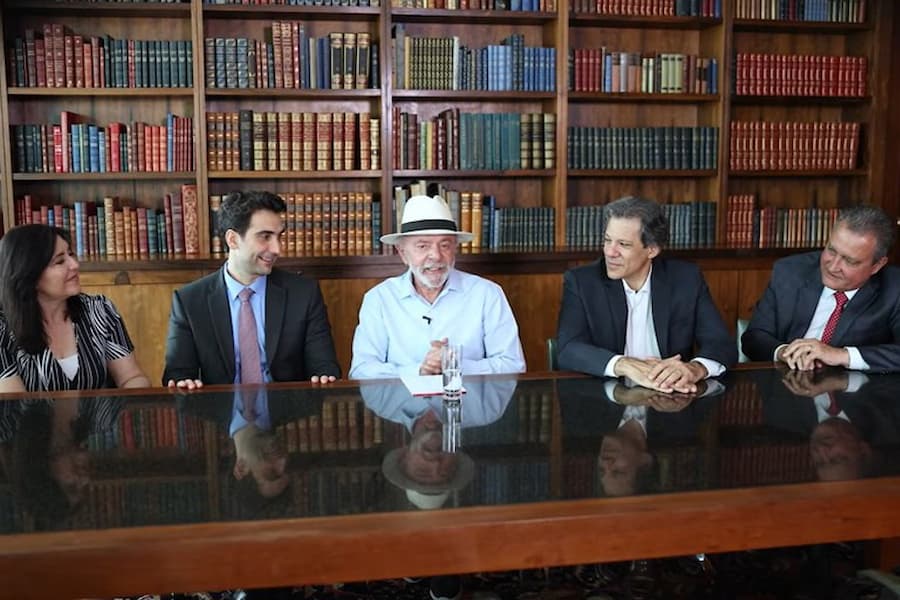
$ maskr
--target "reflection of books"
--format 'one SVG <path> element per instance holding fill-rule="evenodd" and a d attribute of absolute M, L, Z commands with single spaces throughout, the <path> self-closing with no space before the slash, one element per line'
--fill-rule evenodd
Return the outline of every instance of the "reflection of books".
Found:
<path fill-rule="evenodd" d="M 443 394 L 443 383 L 441 375 L 405 375 L 400 378 L 412 396 L 431 396 Z M 461 391 L 465 394 L 464 386 Z"/>

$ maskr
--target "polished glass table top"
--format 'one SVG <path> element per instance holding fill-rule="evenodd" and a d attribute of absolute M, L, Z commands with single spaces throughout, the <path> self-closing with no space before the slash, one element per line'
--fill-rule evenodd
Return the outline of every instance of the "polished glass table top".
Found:
<path fill-rule="evenodd" d="M 445 403 L 441 397 L 412 397 L 399 380 L 339 384 L 325 387 L 279 384 L 265 388 L 213 387 L 185 395 L 154 389 L 127 395 L 105 392 L 92 395 L 7 396 L 0 403 L 0 526 L 2 534 L 248 520 L 315 517 L 426 510 L 762 486 L 897 475 L 900 453 L 900 376 L 826 371 L 798 374 L 762 369 L 733 372 L 704 386 L 694 395 L 665 395 L 614 380 L 552 375 L 466 377 L 466 393 L 458 406 Z"/>

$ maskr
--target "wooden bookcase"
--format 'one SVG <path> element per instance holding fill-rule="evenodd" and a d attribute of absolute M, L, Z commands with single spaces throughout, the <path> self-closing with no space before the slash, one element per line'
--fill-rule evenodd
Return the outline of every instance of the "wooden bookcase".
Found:
<path fill-rule="evenodd" d="M 7 227 L 15 221 L 14 200 L 27 192 L 48 203 L 100 200 L 112 194 L 136 205 L 161 210 L 162 192 L 176 193 L 181 183 L 195 183 L 198 189 L 201 257 L 210 247 L 209 195 L 244 188 L 264 188 L 277 192 L 364 191 L 381 200 L 382 231 L 391 231 L 396 218 L 391 200 L 394 188 L 422 178 L 459 190 L 476 190 L 495 196 L 498 207 L 547 207 L 555 209 L 554 243 L 559 248 L 565 245 L 567 207 L 601 205 L 624 194 L 642 194 L 670 204 L 709 200 L 717 205 L 716 236 L 721 247 L 727 225 L 726 204 L 729 194 L 756 194 L 759 206 L 828 208 L 863 200 L 892 206 L 883 198 L 888 88 L 893 2 L 869 1 L 865 23 L 807 23 L 737 19 L 734 0 L 723 0 L 722 17 L 639 17 L 573 13 L 567 0 L 558 1 L 553 12 L 530 12 L 392 8 L 389 1 L 378 7 L 204 5 L 200 0 L 178 3 L 31 2 L 11 0 L 3 11 L 5 64 L 13 38 L 49 22 L 62 23 L 78 36 L 109 35 L 119 38 L 189 40 L 193 42 L 193 88 L 23 88 L 8 86 L 5 72 L 0 80 L 0 121 L 2 128 L 3 218 Z M 207 112 L 240 110 L 368 112 L 381 120 L 381 169 L 368 171 L 215 171 L 208 169 Z M 311 37 L 336 31 L 367 32 L 379 49 L 379 90 L 219 89 L 205 86 L 204 40 L 213 37 L 265 38 L 273 20 L 302 21 Z M 167 112 L 194 117 L 195 172 L 77 174 L 27 174 L 14 172 L 10 125 L 54 122 L 63 110 L 81 113 L 101 126 L 111 121 L 161 123 Z M 544 112 L 556 115 L 554 167 L 548 169 L 439 171 L 402 168 L 394 154 L 394 108 L 417 113 L 421 122 L 449 108 L 465 112 Z M 391 43 L 394 26 L 403 27 L 408 37 L 457 36 L 462 46 L 479 47 L 496 43 L 512 33 L 523 33 L 526 45 L 555 47 L 556 92 L 439 91 L 399 89 L 392 81 L 394 54 Z M 850 171 L 746 172 L 729 169 L 729 123 L 733 120 L 855 121 L 861 124 L 858 167 Z M 713 127 L 719 131 L 715 169 L 653 170 L 570 170 L 566 131 L 573 126 L 610 127 Z M 626 94 L 569 91 L 568 49 L 603 46 L 612 51 L 650 53 L 674 51 L 718 60 L 718 89 L 716 94 Z M 733 92 L 733 57 L 736 52 L 865 56 L 868 62 L 868 93 L 863 98 L 738 96 Z"/>
<path fill-rule="evenodd" d="M 571 0 L 557 0 L 554 12 L 530 12 L 393 8 L 384 0 L 379 7 L 205 5 L 199 0 L 175 4 L 156 4 L 7 0 L 0 15 L 4 34 L 3 63 L 10 43 L 27 28 L 58 21 L 82 36 L 106 34 L 130 39 L 190 39 L 193 45 L 193 89 L 127 89 L 9 88 L 5 68 L 0 75 L 0 189 L 4 227 L 14 223 L 15 199 L 28 192 L 47 202 L 95 201 L 112 194 L 160 211 L 163 192 L 176 193 L 183 183 L 198 186 L 201 252 L 210 248 L 209 196 L 235 189 L 270 189 L 277 192 L 364 191 L 381 201 L 382 232 L 392 231 L 395 220 L 391 201 L 394 188 L 423 178 L 459 190 L 475 190 L 495 195 L 498 207 L 541 207 L 555 209 L 554 250 L 535 252 L 461 253 L 459 267 L 490 277 L 503 286 L 518 318 L 530 370 L 543 368 L 545 339 L 554 334 L 563 270 L 596 258 L 600 248 L 566 248 L 566 208 L 599 205 L 626 193 L 644 194 L 667 204 L 709 200 L 716 203 L 716 233 L 720 245 L 708 249 L 668 251 L 699 263 L 726 322 L 748 317 L 767 280 L 772 259 L 793 251 L 723 248 L 728 195 L 755 193 L 760 207 L 832 207 L 863 199 L 883 206 L 892 216 L 900 213 L 893 159 L 900 143 L 889 102 L 900 86 L 900 73 L 892 52 L 898 14 L 891 0 L 868 0 L 864 24 L 792 23 L 737 20 L 735 0 L 722 0 L 722 18 L 600 16 L 570 13 Z M 380 118 L 380 171 L 212 172 L 207 168 L 206 112 L 243 110 L 368 112 Z M 62 109 L 83 113 L 101 125 L 113 120 L 161 123 L 167 111 L 194 118 L 195 172 L 174 174 L 70 175 L 14 173 L 9 126 L 29 122 L 56 122 Z M 302 21 L 315 36 L 335 31 L 368 32 L 378 47 L 380 88 L 367 90 L 207 89 L 203 50 L 206 37 L 228 36 L 264 39 L 272 20 Z M 553 169 L 434 171 L 401 169 L 393 149 L 394 107 L 429 117 L 451 108 L 466 112 L 544 112 L 556 115 Z M 395 24 L 416 36 L 458 35 L 460 42 L 477 48 L 496 43 L 512 33 L 524 34 L 526 45 L 556 48 L 554 92 L 444 91 L 394 89 L 391 37 Z M 107 293 L 123 313 L 133 338 L 139 340 L 138 357 L 154 381 L 160 374 L 171 290 L 220 267 L 222 258 L 205 253 L 192 257 L 82 261 L 82 280 L 88 293 Z M 733 120 L 860 121 L 861 135 L 857 168 L 850 172 L 740 173 L 729 170 L 729 123 Z M 569 170 L 568 127 L 660 127 L 671 125 L 715 127 L 719 130 L 716 169 L 695 171 Z M 568 90 L 568 48 L 602 47 L 640 53 L 674 52 L 718 59 L 718 94 L 603 94 Z M 868 93 L 863 99 L 738 97 L 731 91 L 735 51 L 866 56 L 868 60 Z M 341 365 L 349 366 L 350 343 L 362 294 L 381 278 L 401 272 L 397 256 L 283 256 L 279 265 L 321 279 Z"/>

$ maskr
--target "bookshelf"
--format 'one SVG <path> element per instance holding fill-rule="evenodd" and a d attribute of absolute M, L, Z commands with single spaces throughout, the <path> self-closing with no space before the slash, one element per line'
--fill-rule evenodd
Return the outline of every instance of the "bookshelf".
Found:
<path fill-rule="evenodd" d="M 868 0 L 864 23 L 790 22 L 737 17 L 737 0 L 721 0 L 721 16 L 634 16 L 591 13 L 573 0 L 559 1 L 535 11 L 442 9 L 394 6 L 383 0 L 376 6 L 317 6 L 204 4 L 201 0 L 174 3 L 48 2 L 8 1 L 2 7 L 4 65 L 17 37 L 54 21 L 83 36 L 110 35 L 117 38 L 191 40 L 194 56 L 191 88 L 48 88 L 11 85 L 6 68 L 0 77 L 0 194 L 4 227 L 15 222 L 16 200 L 28 193 L 42 203 L 70 205 L 117 196 L 123 204 L 164 213 L 166 192 L 177 199 L 184 184 L 196 186 L 198 255 L 172 253 L 150 260 L 138 253 L 82 259 L 87 291 L 111 295 L 125 314 L 133 335 L 147 342 L 141 358 L 153 377 L 163 352 L 167 304 L 141 302 L 140 296 L 168 297 L 172 289 L 218 267 L 222 258 L 214 254 L 209 200 L 233 189 L 266 188 L 315 205 L 315 194 L 336 199 L 327 213 L 386 233 L 396 228 L 395 193 L 423 183 L 492 198 L 524 238 L 541 242 L 494 244 L 501 252 L 489 252 L 485 215 L 493 205 L 482 204 L 482 248 L 464 248 L 459 265 L 501 282 L 521 320 L 558 306 L 559 272 L 595 258 L 598 252 L 599 205 L 623 194 L 645 194 L 670 205 L 681 232 L 705 224 L 706 237 L 676 243 L 673 253 L 700 262 L 727 322 L 746 316 L 763 287 L 773 258 L 796 249 L 761 249 L 729 240 L 728 196 L 754 196 L 758 209 L 834 208 L 850 200 L 867 199 L 897 214 L 894 174 L 888 167 L 897 136 L 879 134 L 894 127 L 888 101 L 898 81 L 891 58 L 896 10 L 888 0 Z M 107 173 L 25 173 L 17 170 L 11 125 L 57 123 L 63 110 L 82 115 L 97 124 L 140 121 L 161 126 L 168 112 L 193 119 L 193 167 L 190 171 Z M 377 120 L 378 168 L 308 169 L 244 169 L 210 167 L 207 160 L 218 151 L 207 114 L 259 113 L 366 114 Z M 358 89 L 248 88 L 209 85 L 204 43 L 214 38 L 272 42 L 272 22 L 302 24 L 308 38 L 337 32 L 369 35 L 371 57 L 368 87 Z M 434 89 L 445 85 L 396 85 L 397 54 L 391 43 L 400 28 L 407 38 L 445 38 L 474 50 L 498 45 L 509 36 L 520 33 L 524 46 L 555 49 L 555 79 L 543 90 Z M 397 112 L 438 133 L 459 114 L 478 114 L 455 122 L 483 124 L 484 114 L 548 115 L 556 122 L 548 137 L 540 139 L 540 158 L 548 146 L 554 153 L 551 167 L 516 166 L 449 168 L 403 161 Z M 859 122 L 856 163 L 852 169 L 750 170 L 730 168 L 730 123 L 736 120 L 766 122 Z M 398 258 L 383 256 L 372 238 L 322 240 L 320 250 L 296 233 L 282 257 L 282 265 L 322 279 L 347 280 L 324 285 L 342 365 L 349 364 L 349 341 L 360 295 L 378 279 L 398 272 Z M 610 52 L 677 55 L 716 60 L 715 90 L 671 92 L 603 92 L 569 88 L 569 50 L 605 48 Z M 775 94 L 738 95 L 733 85 L 737 52 L 867 57 L 867 87 L 864 96 L 783 96 Z M 629 128 L 629 140 L 648 138 L 656 128 L 681 128 L 682 142 L 699 127 L 718 130 L 712 163 L 701 168 L 603 168 L 574 163 L 567 134 L 572 127 L 588 128 L 608 137 L 610 128 Z M 554 333 L 550 325 L 522 336 L 531 369 L 541 365 L 544 339 Z M 292 229 L 315 222 L 315 208 L 291 211 Z M 688 201 L 711 202 L 699 212 Z M 355 209 L 340 207 L 345 193 Z M 539 288 L 542 301 L 530 297 Z"/>
<path fill-rule="evenodd" d="M 16 200 L 30 194 L 37 206 L 119 198 L 122 204 L 164 213 L 163 193 L 178 194 L 182 183 L 197 186 L 197 249 L 186 258 L 208 256 L 213 247 L 209 199 L 237 188 L 264 187 L 312 205 L 316 192 L 333 201 L 324 230 L 355 226 L 390 231 L 396 224 L 396 204 L 423 182 L 444 191 L 481 194 L 483 235 L 490 236 L 492 209 L 514 209 L 504 219 L 536 219 L 544 237 L 537 242 L 482 239 L 474 250 L 554 251 L 560 248 L 597 248 L 597 239 L 581 239 L 570 209 L 601 205 L 623 194 L 645 194 L 667 204 L 712 203 L 698 217 L 709 234 L 675 245 L 731 247 L 728 197 L 753 196 L 757 208 L 833 208 L 853 199 L 882 200 L 885 141 L 874 133 L 887 124 L 887 85 L 877 76 L 889 67 L 893 7 L 886 1 L 846 2 L 847 22 L 775 20 L 752 2 L 725 0 L 694 16 L 610 14 L 604 2 L 546 2 L 532 10 L 462 9 L 428 8 L 381 1 L 377 6 L 317 6 L 213 4 L 195 0 L 168 3 L 38 2 L 10 1 L 3 6 L 4 62 L 14 66 L 0 81 L 3 157 L 3 220 L 8 226 L 16 221 Z M 56 123 L 66 110 L 101 128 L 115 122 L 161 125 L 169 113 L 190 118 L 192 169 L 147 172 L 50 173 L 22 165 L 20 125 Z M 31 56 L 47 24 L 63 26 L 63 36 L 91 45 L 91 37 L 190 43 L 193 54 L 189 82 L 161 80 L 150 87 L 102 87 L 66 80 L 63 87 L 42 87 L 26 57 L 23 82 L 18 80 L 16 52 Z M 733 160 L 734 123 L 858 123 L 845 167 L 746 168 Z M 743 57 L 763 54 L 776 57 L 847 57 L 866 61 L 857 89 L 788 95 L 765 88 L 747 94 L 736 85 Z M 334 33 L 342 33 L 349 72 L 339 74 L 338 90 L 314 77 L 294 82 L 317 51 L 332 53 Z M 371 230 L 366 242 L 304 247 L 300 231 L 287 253 L 297 255 L 371 254 L 380 250 Z M 466 80 L 494 60 L 508 60 L 503 52 L 522 53 L 524 68 L 481 88 Z M 261 115 L 263 138 L 248 137 L 258 164 L 240 169 L 238 116 Z M 285 125 L 297 113 L 331 118 L 332 134 L 341 129 L 353 143 L 321 136 L 321 121 L 311 141 L 305 125 Z M 491 115 L 542 115 L 539 133 L 527 139 L 533 123 L 516 124 Z M 379 129 L 362 141 L 362 115 L 375 120 Z M 348 165 L 334 156 L 321 160 L 327 146 L 344 147 Z M 316 165 L 303 165 L 305 145 L 316 144 Z M 465 151 L 483 134 L 486 157 Z M 300 208 L 294 218 L 298 230 L 313 218 Z M 377 166 L 361 156 L 374 140 Z M 364 204 L 377 213 L 366 220 L 354 210 Z M 860 23 L 849 18 L 861 3 L 866 5 Z M 53 143 L 36 135 L 35 142 L 52 151 Z M 834 144 L 826 125 L 822 145 Z M 764 83 L 778 69 L 765 67 Z M 360 56 L 370 57 L 361 74 Z M 765 135 L 753 143 L 767 148 Z M 841 62 L 836 82 L 847 72 Z M 280 64 L 282 75 L 265 58 Z M 520 234 L 540 235 L 527 227 Z"/>

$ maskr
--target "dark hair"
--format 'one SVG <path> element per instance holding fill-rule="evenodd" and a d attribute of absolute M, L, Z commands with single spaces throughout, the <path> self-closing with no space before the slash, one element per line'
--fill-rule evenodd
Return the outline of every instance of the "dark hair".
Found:
<path fill-rule="evenodd" d="M 872 234 L 876 239 L 876 245 L 873 258 L 875 262 L 886 256 L 894 243 L 896 232 L 896 224 L 884 211 L 877 207 L 866 205 L 857 205 L 841 209 L 834 226 L 842 225 L 852 232 L 861 235 Z"/>
<path fill-rule="evenodd" d="M 0 288 L 0 307 L 8 324 L 20 347 L 30 354 L 38 354 L 48 347 L 48 342 L 43 326 L 41 309 L 37 299 L 37 283 L 53 258 L 57 238 L 62 238 L 71 248 L 71 239 L 67 230 L 40 224 L 29 224 L 10 229 L 0 240 L 0 280 L 3 284 Z M 81 315 L 81 299 L 77 295 L 67 299 L 68 316 L 75 322 Z"/>
<path fill-rule="evenodd" d="M 644 198 L 632 196 L 628 196 L 618 199 L 604 206 L 604 224 L 608 224 L 609 220 L 613 218 L 638 219 L 641 225 L 641 242 L 645 247 L 656 246 L 663 249 L 668 241 L 669 231 L 667 219 L 660 206 L 655 201 Z"/>
<path fill-rule="evenodd" d="M 51 471 L 52 416 L 54 407 L 50 401 L 44 401 L 27 407 L 20 419 L 13 447 L 13 477 L 14 489 L 24 508 L 30 512 L 35 519 L 37 529 L 55 528 L 60 522 L 73 513 L 76 507 L 72 505 Z M 80 445 L 86 440 L 89 432 L 89 421 L 86 415 L 82 414 L 71 423 L 74 445 Z"/>
<path fill-rule="evenodd" d="M 242 192 L 238 191 L 229 193 L 222 199 L 221 206 L 217 214 L 217 233 L 223 238 L 228 229 L 236 231 L 242 238 L 248 229 L 253 214 L 260 210 L 268 210 L 278 213 L 286 213 L 286 205 L 283 199 L 279 196 L 270 192 L 262 191 L 248 191 Z"/>

